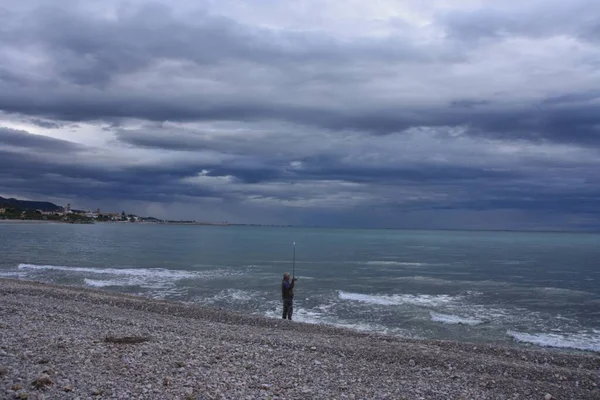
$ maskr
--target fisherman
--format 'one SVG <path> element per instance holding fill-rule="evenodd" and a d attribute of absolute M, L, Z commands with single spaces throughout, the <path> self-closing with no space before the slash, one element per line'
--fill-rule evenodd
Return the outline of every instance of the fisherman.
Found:
<path fill-rule="evenodd" d="M 283 314 L 282 319 L 287 319 L 291 321 L 293 312 L 293 289 L 297 278 L 294 277 L 290 284 L 290 274 L 286 272 L 283 276 L 282 285 Z"/>

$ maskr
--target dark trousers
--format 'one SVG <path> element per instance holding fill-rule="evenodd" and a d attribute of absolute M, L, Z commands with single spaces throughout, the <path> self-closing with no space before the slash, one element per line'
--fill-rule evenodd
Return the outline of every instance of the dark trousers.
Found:
<path fill-rule="evenodd" d="M 293 299 L 283 299 L 283 313 L 282 318 L 292 320 L 293 308 Z"/>

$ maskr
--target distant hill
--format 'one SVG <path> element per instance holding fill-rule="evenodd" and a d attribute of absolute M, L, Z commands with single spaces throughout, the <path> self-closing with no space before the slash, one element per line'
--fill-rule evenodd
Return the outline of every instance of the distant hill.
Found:
<path fill-rule="evenodd" d="M 0 197 L 0 207 L 5 206 L 10 206 L 17 207 L 23 210 L 30 210 L 53 211 L 59 211 L 63 208 L 59 206 L 50 202 L 30 201 L 11 198 L 5 199 L 7 198 Z"/>

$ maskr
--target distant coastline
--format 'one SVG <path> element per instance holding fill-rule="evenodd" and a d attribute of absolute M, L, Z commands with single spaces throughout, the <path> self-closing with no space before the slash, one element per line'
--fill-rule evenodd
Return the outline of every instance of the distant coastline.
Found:
<path fill-rule="evenodd" d="M 382 227 L 352 227 L 309 225 L 277 224 L 245 223 L 238 223 L 225 221 L 219 222 L 214 222 L 190 220 L 171 220 L 152 217 L 143 217 L 122 211 L 121 213 L 93 211 L 88 211 L 72 209 L 70 203 L 63 207 L 47 201 L 37 201 L 21 200 L 12 198 L 8 199 L 0 197 L 0 223 L 7 221 L 13 223 L 55 223 L 78 224 L 111 223 L 132 223 L 148 225 L 179 225 L 202 226 L 220 226 L 290 228 L 317 229 L 334 229 L 345 230 L 349 229 L 372 230 L 417 231 L 432 232 L 430 231 L 472 232 L 556 233 L 599 234 L 600 229 L 574 230 L 543 228 L 522 229 L 450 228 L 425 228 L 380 226 Z"/>

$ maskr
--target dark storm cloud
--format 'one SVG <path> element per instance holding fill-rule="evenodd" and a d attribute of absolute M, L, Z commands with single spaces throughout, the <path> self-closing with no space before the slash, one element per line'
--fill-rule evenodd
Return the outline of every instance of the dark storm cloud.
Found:
<path fill-rule="evenodd" d="M 65 126 L 64 124 L 58 122 L 40 119 L 38 118 L 32 118 L 27 121 L 30 122 L 30 123 L 43 128 L 52 129 L 59 129 Z"/>
<path fill-rule="evenodd" d="M 219 194 L 207 188 L 195 187 L 178 183 L 178 179 L 195 176 L 207 166 L 202 164 L 129 166 L 91 164 L 86 161 L 94 157 L 93 153 L 88 154 L 89 149 L 75 143 L 32 134 L 25 131 L 5 128 L 0 128 L 0 187 L 6 191 L 22 191 L 33 192 L 42 196 L 81 196 L 93 198 L 112 198 L 117 197 L 125 199 L 150 200 L 180 196 L 204 197 Z"/>
<path fill-rule="evenodd" d="M 83 147 L 79 145 L 68 141 L 56 139 L 41 135 L 34 135 L 22 130 L 17 130 L 4 127 L 0 127 L 0 148 L 4 145 L 26 148 L 33 150 L 52 151 L 71 151 Z"/>
<path fill-rule="evenodd" d="M 231 60 L 292 66 L 297 63 L 343 63 L 362 58 L 372 61 L 404 61 L 429 62 L 437 60 L 458 60 L 457 56 L 451 49 L 416 46 L 405 39 L 371 40 L 367 39 L 346 43 L 321 34 L 281 32 L 242 25 L 231 19 L 204 14 L 198 14 L 192 23 L 175 18 L 167 5 L 149 4 L 141 7 L 134 12 L 121 15 L 115 20 L 100 19 L 66 8 L 41 7 L 28 15 L 5 15 L 4 22 L 19 17 L 20 24 L 8 24 L 8 28 L 0 30 L 0 37 L 10 44 L 39 46 L 43 49 L 53 52 L 53 67 L 57 68 L 59 75 L 54 79 L 65 79 L 77 84 L 104 84 L 116 74 L 135 71 L 159 60 L 175 60 L 190 61 L 199 65 L 214 64 Z"/>
<path fill-rule="evenodd" d="M 64 197 L 62 198 L 120 199 L 170 202 L 182 196 L 199 197 L 222 196 L 223 194 L 204 188 L 177 183 L 176 178 L 196 175 L 200 167 L 159 168 L 123 167 L 108 169 L 102 166 L 89 166 L 83 161 L 75 162 L 71 161 L 63 162 L 46 158 L 35 154 L 20 154 L 0 149 L 0 186 L 6 191 L 33 193 L 40 196 Z"/>
<path fill-rule="evenodd" d="M 200 12 L 192 22 L 178 19 L 167 5 L 150 4 L 120 15 L 115 19 L 96 18 L 75 9 L 42 6 L 27 14 L 7 14 L 0 16 L 6 24 L 0 31 L 0 38 L 6 47 L 31 47 L 48 59 L 43 76 L 30 80 L 14 66 L 0 72 L 0 109 L 10 112 L 78 121 L 133 117 L 150 120 L 208 121 L 217 120 L 244 121 L 279 120 L 336 130 L 348 129 L 377 134 L 400 132 L 413 127 L 468 126 L 468 133 L 506 138 L 547 139 L 562 142 L 597 143 L 600 115 L 590 93 L 579 93 L 580 103 L 575 107 L 548 99 L 514 107 L 494 99 L 455 99 L 444 105 L 434 104 L 418 107 L 387 101 L 382 103 L 314 104 L 311 98 L 315 96 L 304 92 L 305 85 L 318 82 L 330 91 L 347 91 L 349 96 L 369 97 L 377 93 L 364 84 L 376 77 L 385 78 L 384 66 L 391 63 L 453 64 L 467 61 L 469 38 L 502 31 L 552 36 L 553 32 L 573 34 L 575 13 L 569 13 L 565 22 L 548 29 L 549 21 L 529 21 L 530 13 L 519 14 L 511 26 L 513 9 L 455 13 L 440 17 L 449 31 L 457 34 L 458 39 L 449 39 L 441 43 L 417 45 L 400 35 L 387 38 L 342 41 L 321 33 L 278 31 L 244 25 L 228 18 Z M 140 87 L 139 93 L 121 86 L 117 78 L 141 72 L 168 60 L 188 65 L 182 72 L 202 75 L 220 82 L 239 79 L 239 90 L 231 93 L 199 89 L 192 91 L 165 74 L 156 75 L 149 88 Z M 269 68 L 282 76 L 258 77 L 258 83 L 243 75 L 248 66 L 252 68 Z M 255 83 L 280 90 L 278 94 L 255 96 L 251 88 Z M 143 146 L 179 145 L 167 140 L 138 138 L 136 142 Z M 231 75 L 219 75 L 215 70 L 219 64 L 231 66 Z M 599 8 L 590 2 L 578 2 L 581 7 Z M 152 85 L 163 83 L 166 91 Z"/>

